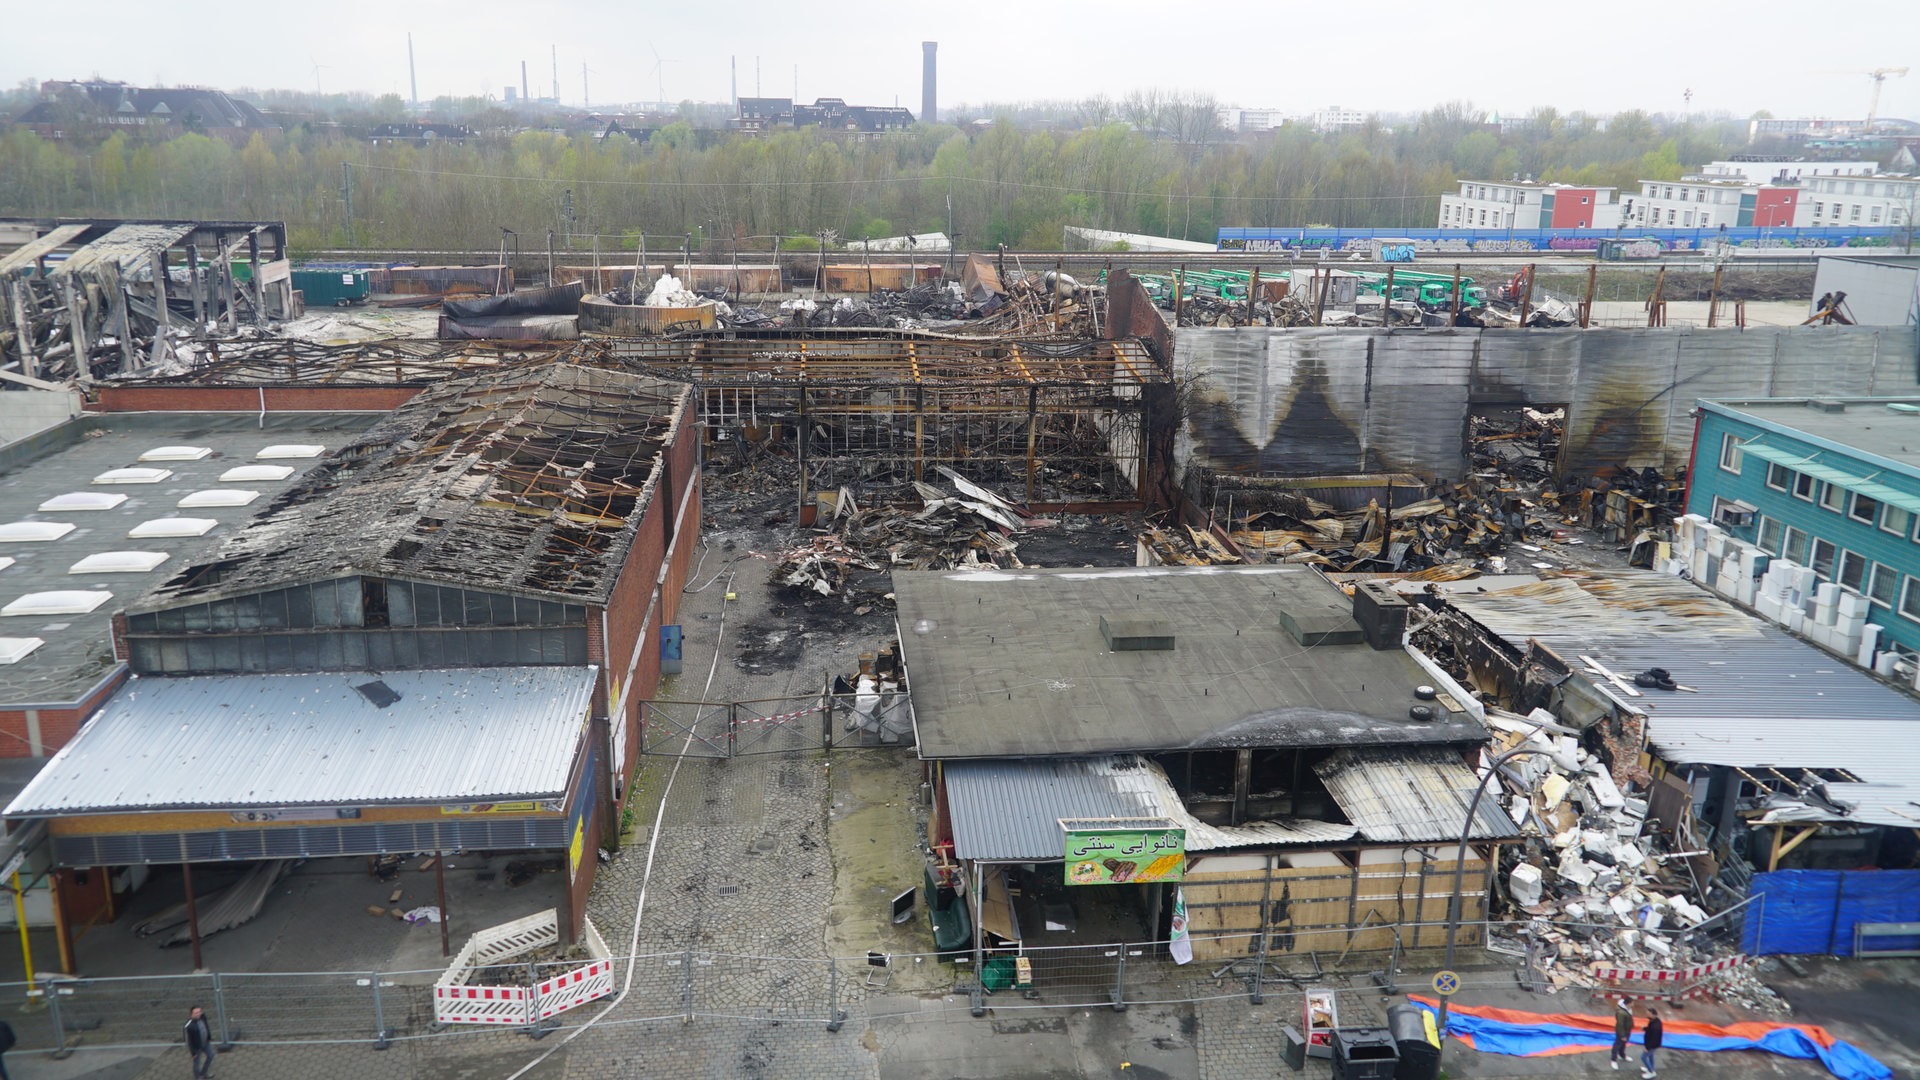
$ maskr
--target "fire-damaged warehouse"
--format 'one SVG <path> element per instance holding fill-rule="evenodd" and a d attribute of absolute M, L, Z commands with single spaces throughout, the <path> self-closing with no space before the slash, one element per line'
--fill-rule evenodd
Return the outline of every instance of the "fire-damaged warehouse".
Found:
<path fill-rule="evenodd" d="M 338 447 L 282 445 L 278 452 L 319 458 L 260 513 L 114 616 L 114 647 L 134 675 L 7 808 L 10 819 L 46 823 L 63 938 L 93 913 L 77 900 L 106 878 L 86 868 L 474 850 L 557 852 L 565 864 L 561 926 L 578 929 L 600 844 L 634 763 L 639 702 L 652 694 L 660 666 L 654 638 L 676 608 L 700 512 L 688 387 L 643 376 L 564 364 L 493 371 L 440 382 Z"/>

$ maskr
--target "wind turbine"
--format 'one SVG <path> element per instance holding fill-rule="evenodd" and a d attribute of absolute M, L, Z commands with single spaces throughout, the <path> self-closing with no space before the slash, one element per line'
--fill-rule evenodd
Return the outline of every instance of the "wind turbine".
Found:
<path fill-rule="evenodd" d="M 321 82 L 320 73 L 323 68 L 331 66 L 318 64 L 317 59 L 314 55 L 310 53 L 310 60 L 312 63 L 312 72 L 315 79 L 316 89 L 317 96 L 324 96 L 324 92 L 321 87 Z"/>
<path fill-rule="evenodd" d="M 666 109 L 669 104 L 664 93 L 664 82 L 662 69 L 664 64 L 679 61 L 672 59 L 662 58 L 658 52 L 657 47 L 649 46 L 656 60 L 652 73 L 656 76 L 659 108 Z"/>

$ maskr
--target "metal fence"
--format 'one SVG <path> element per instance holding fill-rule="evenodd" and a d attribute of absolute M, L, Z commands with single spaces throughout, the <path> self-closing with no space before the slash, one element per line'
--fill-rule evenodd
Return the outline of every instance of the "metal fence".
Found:
<path fill-rule="evenodd" d="M 1227 953 L 1247 946 L 1245 935 L 1194 939 L 1197 953 L 1219 957 L 1175 964 L 1166 941 L 1041 947 L 987 952 L 978 972 L 969 956 L 932 953 L 833 958 L 775 957 L 694 949 L 614 958 L 614 995 L 541 1022 L 490 1025 L 535 1035 L 580 1026 L 602 1016 L 610 1023 L 708 1019 L 824 1024 L 830 1031 L 867 1014 L 867 1002 L 882 995 L 943 993 L 920 1007 L 993 1012 L 1187 1003 L 1244 998 L 1256 1004 L 1268 996 L 1368 975 L 1381 991 L 1395 992 L 1405 960 L 1400 950 L 1330 955 L 1282 951 Z M 433 995 L 437 971 L 217 974 L 121 978 L 45 979 L 38 984 L 0 983 L 0 996 L 35 1002 L 13 1020 L 21 1051 L 71 1052 L 75 1048 L 157 1048 L 179 1043 L 189 1007 L 203 1006 L 222 1047 L 329 1042 L 386 1046 L 404 1040 L 470 1037 L 486 1026 L 436 1024 Z M 526 987 L 579 965 L 570 963 L 522 963 L 477 969 L 469 984 Z M 1422 969 L 1404 981 L 1422 987 L 1431 973 Z"/>

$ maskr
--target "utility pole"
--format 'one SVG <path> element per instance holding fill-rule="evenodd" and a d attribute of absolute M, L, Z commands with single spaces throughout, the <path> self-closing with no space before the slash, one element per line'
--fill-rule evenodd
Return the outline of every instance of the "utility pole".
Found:
<path fill-rule="evenodd" d="M 590 99 L 588 77 L 588 68 L 587 64 L 583 62 L 581 66 L 582 70 L 583 103 L 583 108 L 590 108 Z"/>

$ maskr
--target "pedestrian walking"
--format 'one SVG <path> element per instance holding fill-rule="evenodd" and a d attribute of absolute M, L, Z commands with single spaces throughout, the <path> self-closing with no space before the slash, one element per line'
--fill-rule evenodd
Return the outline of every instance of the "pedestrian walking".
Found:
<path fill-rule="evenodd" d="M 184 1027 L 184 1041 L 190 1053 L 195 1080 L 206 1080 L 211 1076 L 210 1069 L 215 1052 L 210 1027 L 202 1008 L 197 1005 L 191 1008 L 189 1018 Z"/>
<path fill-rule="evenodd" d="M 1614 1040 L 1611 1049 L 1609 1063 L 1611 1069 L 1618 1070 L 1622 1062 L 1628 1060 L 1628 1049 L 1634 1025 L 1634 1017 L 1631 1007 L 1625 998 L 1616 1000 L 1616 1011 L 1614 1017 Z"/>
<path fill-rule="evenodd" d="M 1643 1080 L 1652 1080 L 1657 1074 L 1655 1054 L 1663 1042 L 1663 1023 L 1656 1009 L 1649 1007 L 1648 1012 L 1649 1018 L 1643 1033 L 1642 1076 Z"/>
<path fill-rule="evenodd" d="M 12 1048 L 16 1042 L 15 1032 L 5 1020 L 0 1019 L 0 1080 L 8 1080 L 8 1075 L 4 1061 L 4 1054 Z"/>

